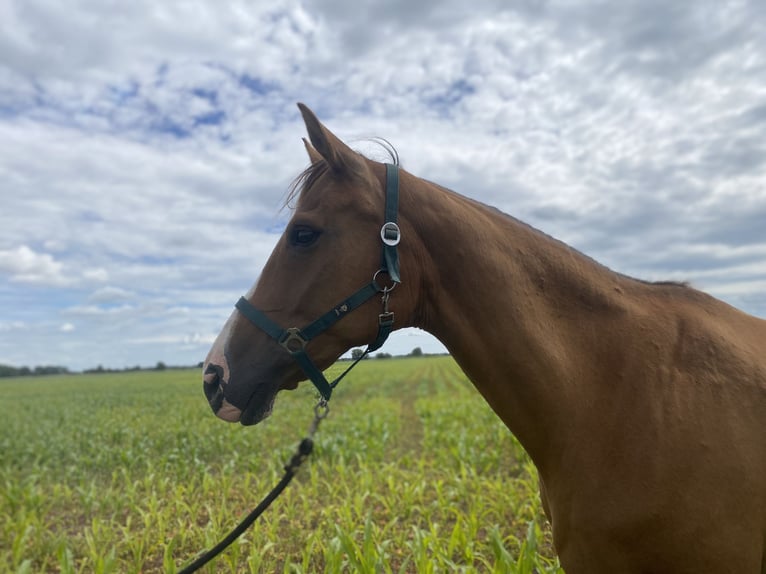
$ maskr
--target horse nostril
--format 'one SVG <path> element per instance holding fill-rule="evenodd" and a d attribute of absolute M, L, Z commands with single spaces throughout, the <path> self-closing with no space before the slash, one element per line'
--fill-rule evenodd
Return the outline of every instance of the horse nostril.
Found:
<path fill-rule="evenodd" d="M 223 375 L 223 368 L 220 366 L 210 363 L 209 363 L 206 368 L 203 374 L 203 380 L 205 384 L 218 385 Z"/>
<path fill-rule="evenodd" d="M 208 364 L 203 374 L 203 384 L 204 392 L 213 411 L 218 412 L 222 405 L 224 399 L 223 390 L 221 383 L 223 379 L 223 367 L 212 364 Z"/>

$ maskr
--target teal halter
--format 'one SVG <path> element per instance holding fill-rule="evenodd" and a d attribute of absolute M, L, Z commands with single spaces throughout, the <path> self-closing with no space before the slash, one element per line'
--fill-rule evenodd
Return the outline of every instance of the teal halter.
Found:
<path fill-rule="evenodd" d="M 388 310 L 388 300 L 391 291 L 401 282 L 397 246 L 402 238 L 397 222 L 399 186 L 398 166 L 386 163 L 386 184 L 385 221 L 379 233 L 383 244 L 380 268 L 375 273 L 371 282 L 337 305 L 329 311 L 302 329 L 294 327 L 283 329 L 243 297 L 238 300 L 236 307 L 249 321 L 279 343 L 297 361 L 304 372 L 316 387 L 325 402 L 329 400 L 333 390 L 346 374 L 362 359 L 382 346 L 393 329 L 394 313 Z M 378 317 L 378 335 L 367 347 L 363 354 L 356 359 L 343 373 L 330 383 L 311 360 L 306 351 L 307 343 L 374 296 L 382 293 L 383 311 Z M 391 286 L 381 286 L 377 281 L 379 274 L 387 274 L 391 282 Z"/>

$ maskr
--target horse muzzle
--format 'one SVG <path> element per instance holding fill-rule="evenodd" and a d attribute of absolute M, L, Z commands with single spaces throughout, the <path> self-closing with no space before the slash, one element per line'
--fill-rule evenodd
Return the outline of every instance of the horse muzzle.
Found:
<path fill-rule="evenodd" d="M 203 371 L 203 387 L 205 395 L 212 410 L 220 418 L 229 422 L 239 422 L 243 411 L 230 403 L 226 398 L 224 394 L 224 389 L 227 382 L 224 376 L 224 367 L 208 361 L 204 366 Z"/>

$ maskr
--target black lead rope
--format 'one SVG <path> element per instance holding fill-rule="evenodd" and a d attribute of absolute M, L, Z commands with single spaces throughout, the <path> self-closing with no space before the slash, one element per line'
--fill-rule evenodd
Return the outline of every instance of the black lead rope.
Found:
<path fill-rule="evenodd" d="M 397 222 L 399 191 L 399 170 L 397 165 L 386 164 L 385 208 L 384 223 L 380 230 L 380 238 L 382 242 L 381 265 L 373 276 L 372 281 L 335 307 L 302 329 L 294 327 L 283 329 L 242 296 L 235 306 L 249 321 L 279 343 L 297 361 L 304 372 L 316 387 L 322 398 L 314 409 L 315 415 L 307 437 L 302 440 L 295 454 L 285 468 L 285 474 L 274 488 L 249 515 L 216 546 L 199 557 L 193 563 L 181 570 L 178 574 L 189 574 L 195 572 L 218 555 L 241 535 L 270 505 L 288 485 L 305 459 L 309 456 L 313 448 L 313 436 L 322 420 L 329 412 L 328 402 L 333 390 L 343 377 L 367 355 L 381 347 L 394 328 L 394 313 L 390 311 L 388 305 L 391 292 L 401 281 L 397 247 L 401 238 L 401 232 Z M 358 358 L 338 377 L 331 384 L 311 360 L 305 350 L 308 342 L 376 295 L 381 295 L 383 309 L 378 318 L 378 332 L 376 338 Z M 377 281 L 380 274 L 386 274 L 391 282 L 387 287 Z"/>
<path fill-rule="evenodd" d="M 280 481 L 246 517 L 224 538 L 214 547 L 195 559 L 192 563 L 180 570 L 178 574 L 190 574 L 196 572 L 201 568 L 220 554 L 250 527 L 285 489 L 296 474 L 299 468 L 312 452 L 314 444 L 313 437 L 321 422 L 329 414 L 329 406 L 323 398 L 314 408 L 314 417 L 307 437 L 302 440 L 293 456 L 284 468 L 285 472 Z"/>

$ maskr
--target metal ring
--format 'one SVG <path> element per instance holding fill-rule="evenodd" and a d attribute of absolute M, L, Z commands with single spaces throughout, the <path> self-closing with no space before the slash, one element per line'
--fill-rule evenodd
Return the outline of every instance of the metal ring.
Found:
<path fill-rule="evenodd" d="M 382 227 L 380 233 L 381 239 L 384 244 L 388 246 L 394 246 L 398 245 L 401 239 L 401 233 L 400 229 L 396 223 L 392 222 L 386 222 Z M 395 232 L 396 236 L 391 238 L 387 237 L 387 231 L 391 231 Z"/>
<path fill-rule="evenodd" d="M 372 281 L 378 289 L 378 291 L 384 293 L 384 294 L 389 293 L 395 289 L 398 283 L 393 280 L 391 286 L 382 287 L 378 284 L 376 280 L 379 274 L 382 273 L 389 274 L 386 269 L 381 268 L 377 270 L 373 276 Z"/>
<path fill-rule="evenodd" d="M 316 420 L 321 420 L 327 417 L 329 413 L 329 404 L 325 399 L 321 399 L 314 407 L 314 412 Z"/>

